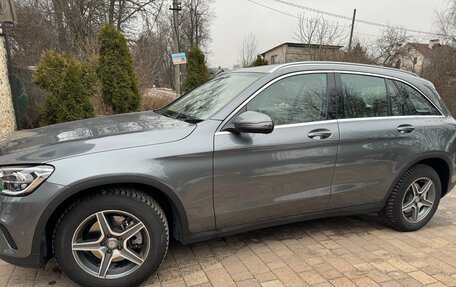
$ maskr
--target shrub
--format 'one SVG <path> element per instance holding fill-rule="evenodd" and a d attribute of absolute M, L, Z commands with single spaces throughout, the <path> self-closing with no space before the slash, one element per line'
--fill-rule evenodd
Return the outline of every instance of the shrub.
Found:
<path fill-rule="evenodd" d="M 114 114 L 138 111 L 141 105 L 141 99 L 139 93 L 139 85 L 137 77 L 132 64 L 132 57 L 128 47 L 126 38 L 112 25 L 105 25 L 101 30 L 99 37 L 100 50 L 98 70 L 98 75 L 101 82 L 101 87 L 104 104 L 111 107 Z"/>
<path fill-rule="evenodd" d="M 257 55 L 257 57 L 255 61 L 250 65 L 252 67 L 268 65 L 269 64 L 267 60 L 262 57 L 261 55 Z"/>
<path fill-rule="evenodd" d="M 59 53 L 55 51 L 48 51 L 43 53 L 33 75 L 33 82 L 46 91 L 50 93 L 59 92 L 63 77 L 62 76 L 67 68 L 69 64 L 75 61 L 69 54 L 63 53 Z"/>
<path fill-rule="evenodd" d="M 33 77 L 34 83 L 36 84 L 47 92 L 46 99 L 43 105 L 40 109 L 40 125 L 47 125 L 93 117 L 94 113 L 92 105 L 90 101 L 90 97 L 93 92 L 96 80 L 93 67 L 90 63 L 82 63 L 68 54 L 51 51 L 43 53 Z"/>
<path fill-rule="evenodd" d="M 188 61 L 187 66 L 184 84 L 183 88 L 186 93 L 191 90 L 205 82 L 209 79 L 209 75 L 204 54 L 202 52 L 198 47 L 194 47 L 187 53 L 187 57 Z"/>

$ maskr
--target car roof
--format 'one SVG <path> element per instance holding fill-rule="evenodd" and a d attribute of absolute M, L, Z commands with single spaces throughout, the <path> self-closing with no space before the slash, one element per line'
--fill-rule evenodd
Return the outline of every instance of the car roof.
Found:
<path fill-rule="evenodd" d="M 245 68 L 234 71 L 237 72 L 247 72 L 268 73 L 272 73 L 280 71 L 283 72 L 301 70 L 323 69 L 334 70 L 340 69 L 341 70 L 345 70 L 378 73 L 388 75 L 393 74 L 419 78 L 418 75 L 411 72 L 388 67 L 355 63 L 343 62 L 312 61 L 307 61 L 305 62 L 297 62 L 278 65 L 269 65 L 249 68 Z"/>

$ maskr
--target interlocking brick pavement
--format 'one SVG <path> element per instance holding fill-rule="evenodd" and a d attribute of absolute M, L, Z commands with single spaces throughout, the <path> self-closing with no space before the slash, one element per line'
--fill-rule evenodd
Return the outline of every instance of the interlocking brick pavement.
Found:
<path fill-rule="evenodd" d="M 260 286 L 264 287 L 287 286 L 385 286 L 456 286 L 456 191 L 444 198 L 433 220 L 421 231 L 410 233 L 401 233 L 384 226 L 378 218 L 372 215 L 346 217 L 317 220 L 271 228 L 185 246 L 178 243 L 172 243 L 167 257 L 158 271 L 142 286 Z M 43 270 L 18 268 L 0 261 L 0 286 L 76 286 L 64 276 L 53 261 Z"/>

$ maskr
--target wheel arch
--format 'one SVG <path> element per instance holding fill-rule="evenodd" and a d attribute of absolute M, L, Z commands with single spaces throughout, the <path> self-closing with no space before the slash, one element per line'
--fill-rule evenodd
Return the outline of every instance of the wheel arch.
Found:
<path fill-rule="evenodd" d="M 63 211 L 67 206 L 90 193 L 102 188 L 113 186 L 131 187 L 142 191 L 146 193 L 159 203 L 159 205 L 163 208 L 170 227 L 171 236 L 178 240 L 182 240 L 184 234 L 188 234 L 188 223 L 186 214 L 182 203 L 175 192 L 167 185 L 157 180 L 142 176 L 133 175 L 116 175 L 114 176 L 95 178 L 91 178 L 66 187 L 60 193 L 48 206 L 45 213 L 40 217 L 34 237 L 32 248 L 32 252 L 37 252 L 41 254 L 42 265 L 44 266 L 48 260 L 53 257 L 51 243 L 53 230 L 58 219 Z"/>
<path fill-rule="evenodd" d="M 384 205 L 388 199 L 395 186 L 399 180 L 404 174 L 408 170 L 414 166 L 418 164 L 423 164 L 427 165 L 431 167 L 438 173 L 441 183 L 442 189 L 442 193 L 441 197 L 444 197 L 449 191 L 452 170 L 451 169 L 452 165 L 450 159 L 440 153 L 428 153 L 423 155 L 414 161 L 406 165 L 398 174 L 392 183 L 384 199 L 383 204 Z"/>

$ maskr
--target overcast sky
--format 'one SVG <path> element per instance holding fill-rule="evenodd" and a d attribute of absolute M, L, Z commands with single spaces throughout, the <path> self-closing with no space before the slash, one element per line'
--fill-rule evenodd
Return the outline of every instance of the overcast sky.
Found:
<path fill-rule="evenodd" d="M 297 19 L 263 7 L 246 0 L 216 0 L 212 6 L 216 16 L 211 29 L 212 37 L 212 42 L 209 47 L 209 65 L 213 67 L 230 67 L 238 62 L 238 52 L 246 35 L 252 34 L 257 35 L 260 53 L 284 42 L 295 42 L 294 35 L 297 25 Z M 283 0 L 309 7 L 351 17 L 355 8 L 357 9 L 357 18 L 385 24 L 396 25 L 415 30 L 435 32 L 435 26 L 436 12 L 445 7 L 448 0 L 344 0 Z M 355 31 L 361 39 L 367 41 L 381 34 L 381 28 L 363 24 L 355 24 Z M 271 0 L 252 0 L 286 13 L 298 16 L 303 10 Z M 341 25 L 350 26 L 350 22 L 335 18 L 325 16 L 328 20 L 337 22 Z M 305 11 L 306 17 L 311 17 L 317 14 Z M 411 34 L 422 39 L 424 35 Z M 428 41 L 428 37 L 422 41 Z"/>

